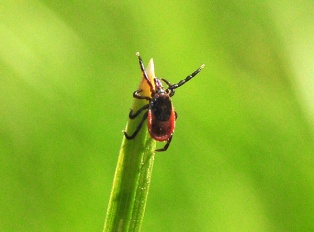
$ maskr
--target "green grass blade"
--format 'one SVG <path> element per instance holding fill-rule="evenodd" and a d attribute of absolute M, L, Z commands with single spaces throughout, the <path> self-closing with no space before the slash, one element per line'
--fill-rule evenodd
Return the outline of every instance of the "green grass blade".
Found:
<path fill-rule="evenodd" d="M 121 147 L 117 165 L 110 198 L 106 218 L 104 232 L 119 231 L 140 231 L 141 226 L 143 219 L 151 179 L 156 143 L 148 134 L 147 123 L 145 123 L 136 137 L 132 140 L 128 140 L 123 136 L 122 146 Z M 129 119 L 126 131 L 128 134 L 132 134 L 141 120 L 143 113 L 134 119 Z M 149 102 L 146 100 L 142 100 L 134 99 L 133 110 L 137 110 Z M 147 94 L 147 89 L 146 82 L 142 81 L 140 88 L 144 90 L 142 94 Z M 153 70 L 153 62 L 151 60 L 150 64 L 152 68 L 146 71 Z"/>

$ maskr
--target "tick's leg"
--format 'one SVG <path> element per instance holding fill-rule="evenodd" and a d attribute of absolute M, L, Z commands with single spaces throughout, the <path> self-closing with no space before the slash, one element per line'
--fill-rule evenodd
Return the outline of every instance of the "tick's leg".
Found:
<path fill-rule="evenodd" d="M 144 67 L 144 65 L 141 57 L 138 51 L 136 54 L 138 56 L 140 67 L 144 77 L 146 80 L 150 88 L 150 91 L 153 92 L 153 88 L 154 89 L 152 84 L 148 77 L 148 76 Z"/>
<path fill-rule="evenodd" d="M 137 90 L 133 93 L 133 97 L 139 99 L 144 99 L 149 101 L 152 99 L 150 97 L 144 96 L 139 95 L 140 92 L 142 92 L 142 90 Z"/>
<path fill-rule="evenodd" d="M 133 114 L 133 110 L 131 109 L 129 114 L 129 118 L 132 119 L 136 118 L 141 112 L 149 108 L 149 104 L 148 104 L 146 105 L 145 105 L 134 113 Z"/>
<path fill-rule="evenodd" d="M 169 89 L 173 89 L 172 90 L 181 86 L 187 82 L 195 76 L 203 69 L 205 65 L 204 64 L 202 65 L 196 70 L 191 74 L 188 76 L 183 80 L 182 80 L 176 84 L 171 85 L 167 88 Z"/>
<path fill-rule="evenodd" d="M 170 88 L 168 88 L 172 86 L 170 82 L 163 78 L 159 78 L 168 85 L 167 93 L 168 93 L 171 98 L 175 93 L 175 90 Z"/>
<path fill-rule="evenodd" d="M 159 152 L 166 151 L 168 148 L 172 139 L 172 134 L 171 136 L 168 140 L 164 147 L 160 149 L 154 150 L 157 152 Z"/>
<path fill-rule="evenodd" d="M 147 111 L 143 116 L 142 120 L 141 120 L 136 129 L 132 135 L 128 135 L 124 130 L 124 133 L 125 137 L 129 140 L 134 139 L 140 130 L 143 125 L 143 124 L 147 117 L 148 113 Z"/>
<path fill-rule="evenodd" d="M 179 118 L 178 117 L 178 115 L 176 111 L 174 111 L 175 115 L 175 119 Z"/>
<path fill-rule="evenodd" d="M 159 78 L 168 85 L 169 88 L 171 85 L 171 83 L 165 79 L 163 78 Z"/>

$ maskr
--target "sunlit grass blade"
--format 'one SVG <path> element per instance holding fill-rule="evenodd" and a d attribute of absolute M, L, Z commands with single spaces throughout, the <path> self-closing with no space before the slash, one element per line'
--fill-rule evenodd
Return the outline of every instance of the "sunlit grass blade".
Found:
<path fill-rule="evenodd" d="M 106 218 L 104 232 L 114 231 L 140 231 L 141 226 L 143 219 L 149 188 L 151 180 L 156 142 L 149 136 L 147 128 L 147 123 L 145 123 L 135 138 L 130 141 L 123 136 L 122 146 L 121 147 L 109 202 Z M 143 113 L 134 119 L 129 119 L 126 130 L 129 135 L 133 133 L 136 129 L 143 116 Z M 136 111 L 148 103 L 147 100 L 134 99 L 134 101 L 132 109 Z M 154 74 L 154 69 L 153 60 L 151 60 L 147 68 L 147 72 L 150 79 Z M 142 95 L 149 93 L 149 88 L 145 81 L 142 81 L 139 88 L 143 90 Z"/>

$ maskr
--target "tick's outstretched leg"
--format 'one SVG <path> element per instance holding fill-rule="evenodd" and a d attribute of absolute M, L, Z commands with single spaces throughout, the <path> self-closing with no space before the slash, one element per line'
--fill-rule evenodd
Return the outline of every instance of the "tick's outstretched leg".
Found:
<path fill-rule="evenodd" d="M 172 134 L 171 136 L 167 141 L 167 142 L 164 147 L 160 149 L 157 149 L 154 151 L 159 152 L 166 151 L 168 148 L 172 139 Z"/>
<path fill-rule="evenodd" d="M 140 130 L 143 125 L 143 124 L 147 117 L 148 113 L 147 111 L 143 116 L 142 120 L 141 121 L 138 125 L 136 129 L 132 135 L 128 135 L 124 130 L 124 133 L 125 137 L 129 140 L 134 139 Z M 139 112 L 137 110 L 137 112 L 135 114 Z M 140 111 L 142 109 L 141 107 Z"/>
<path fill-rule="evenodd" d="M 202 65 L 196 70 L 191 74 L 188 76 L 183 80 L 182 80 L 176 84 L 171 85 L 167 88 L 170 90 L 173 90 L 181 86 L 187 82 L 195 76 L 203 69 L 205 65 L 204 64 Z M 173 92 L 172 96 L 174 94 Z M 167 81 L 166 83 L 168 84 Z"/>
<path fill-rule="evenodd" d="M 140 67 L 144 77 L 146 80 L 150 88 L 150 90 L 152 93 L 154 89 L 153 85 L 149 79 L 145 69 L 144 66 L 142 59 L 138 51 L 136 54 L 136 56 L 138 56 Z"/>
<path fill-rule="evenodd" d="M 166 90 L 170 97 L 171 97 L 175 94 L 175 90 L 170 88 L 168 88 L 172 86 L 170 82 L 163 78 L 160 78 L 161 80 L 165 82 L 168 86 L 167 90 Z"/>
<path fill-rule="evenodd" d="M 136 111 L 134 114 L 132 109 L 131 109 L 129 114 L 129 118 L 132 119 L 136 118 L 141 112 L 149 108 L 149 104 L 145 105 L 137 111 Z"/>
<path fill-rule="evenodd" d="M 144 99 L 150 101 L 152 98 L 146 96 L 142 96 L 138 93 L 141 93 L 143 91 L 141 89 L 139 90 L 134 91 L 133 96 L 135 98 L 140 99 Z"/>

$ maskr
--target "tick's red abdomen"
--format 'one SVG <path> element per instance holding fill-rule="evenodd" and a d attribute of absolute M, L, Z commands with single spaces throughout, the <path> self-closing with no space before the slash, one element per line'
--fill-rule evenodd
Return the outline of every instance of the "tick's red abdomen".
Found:
<path fill-rule="evenodd" d="M 175 124 L 175 118 L 176 120 L 175 114 L 170 97 L 169 96 L 166 92 L 162 92 L 162 93 L 155 94 L 153 98 L 150 103 L 148 114 L 148 129 L 151 136 L 153 138 L 158 141 L 165 141 L 169 139 L 173 133 L 174 132 Z"/>

